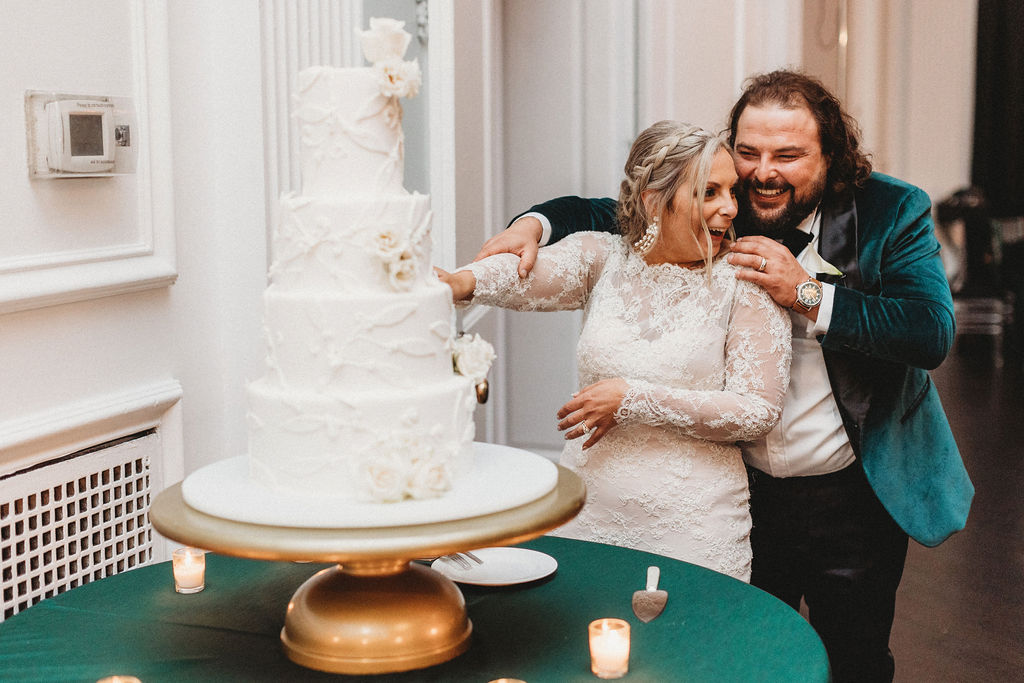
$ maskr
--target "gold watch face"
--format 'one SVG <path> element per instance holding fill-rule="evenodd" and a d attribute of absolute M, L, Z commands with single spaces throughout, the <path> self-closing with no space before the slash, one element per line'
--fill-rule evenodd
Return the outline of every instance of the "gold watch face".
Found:
<path fill-rule="evenodd" d="M 822 297 L 822 291 L 820 285 L 812 281 L 808 281 L 800 285 L 797 290 L 797 298 L 799 303 L 809 308 L 816 306 L 820 301 Z"/>

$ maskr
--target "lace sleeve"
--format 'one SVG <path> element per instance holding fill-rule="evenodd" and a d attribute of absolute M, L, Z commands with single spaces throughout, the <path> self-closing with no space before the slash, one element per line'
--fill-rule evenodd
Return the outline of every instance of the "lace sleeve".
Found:
<path fill-rule="evenodd" d="M 761 288 L 741 282 L 733 308 L 726 337 L 724 387 L 720 390 L 687 390 L 667 388 L 650 382 L 626 378 L 629 388 L 615 416 L 619 423 L 631 422 L 672 427 L 689 436 L 714 441 L 743 441 L 759 438 L 772 429 L 780 418 L 784 395 L 788 386 L 791 355 L 791 323 L 785 311 L 775 304 Z"/>
<path fill-rule="evenodd" d="M 539 249 L 536 265 L 528 277 L 523 279 L 518 276 L 519 258 L 513 254 L 497 254 L 459 269 L 472 271 L 476 279 L 476 285 L 471 303 L 489 305 L 523 311 L 553 311 L 578 309 L 583 307 L 615 240 L 621 240 L 619 236 L 591 233 L 581 233 L 567 237 L 556 244 Z"/>

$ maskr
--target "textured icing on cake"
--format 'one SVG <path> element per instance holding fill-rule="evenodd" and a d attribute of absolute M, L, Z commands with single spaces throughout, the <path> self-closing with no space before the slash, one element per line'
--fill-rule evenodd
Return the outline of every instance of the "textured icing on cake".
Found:
<path fill-rule="evenodd" d="M 402 112 L 397 97 L 385 97 L 381 92 L 378 73 L 372 68 L 337 68 L 319 66 L 307 68 L 298 77 L 298 106 L 295 115 L 300 127 L 300 165 L 304 194 L 312 195 L 329 193 L 364 196 L 368 194 L 404 194 L 403 182 L 404 140 L 401 125 Z"/>
<path fill-rule="evenodd" d="M 401 61 L 408 38 L 397 41 L 402 52 L 394 56 L 395 23 L 383 25 L 370 25 L 387 33 L 383 60 L 368 68 L 312 67 L 299 75 L 296 114 L 301 142 L 302 192 L 281 197 L 279 220 L 271 237 L 273 258 L 263 298 L 267 372 L 247 387 L 250 476 L 277 491 L 365 501 L 388 502 L 441 496 L 472 467 L 474 380 L 453 371 L 452 302 L 450 289 L 438 281 L 431 268 L 429 199 L 403 188 L 403 137 L 397 93 L 410 93 L 418 87 L 418 70 Z"/>

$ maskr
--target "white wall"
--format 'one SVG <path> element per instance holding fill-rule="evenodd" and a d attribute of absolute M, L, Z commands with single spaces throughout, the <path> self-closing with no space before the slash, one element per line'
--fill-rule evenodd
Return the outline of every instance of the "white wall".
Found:
<path fill-rule="evenodd" d="M 266 230 L 259 4 L 246 0 L 175 0 L 170 3 L 169 22 L 172 109 L 170 121 L 174 144 L 175 198 L 179 277 L 170 294 L 169 316 L 174 330 L 163 342 L 171 346 L 175 370 L 184 388 L 185 472 L 223 458 L 244 454 L 246 446 L 244 386 L 262 372 L 261 294 L 266 284 Z"/>
<path fill-rule="evenodd" d="M 881 88 L 857 90 L 854 81 L 851 99 L 865 108 L 875 107 L 879 129 L 865 127 L 865 138 L 870 149 L 876 150 L 877 169 L 902 178 L 923 188 L 935 203 L 969 184 L 973 127 L 977 0 L 913 0 L 909 2 L 889 1 L 879 27 L 885 48 L 885 61 L 877 67 L 885 75 L 880 80 Z M 851 49 L 851 66 L 856 68 L 858 57 L 856 50 Z"/>

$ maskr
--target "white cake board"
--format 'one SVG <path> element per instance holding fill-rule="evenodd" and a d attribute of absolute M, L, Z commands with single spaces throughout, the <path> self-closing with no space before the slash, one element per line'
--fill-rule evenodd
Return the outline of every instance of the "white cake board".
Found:
<path fill-rule="evenodd" d="M 473 442 L 474 460 L 472 470 L 459 481 L 454 489 L 440 498 L 404 501 L 396 503 L 367 503 L 314 495 L 282 493 L 250 478 L 248 455 L 215 462 L 189 475 L 182 484 L 182 498 L 187 505 L 208 515 L 252 524 L 305 528 L 352 528 L 401 526 L 459 520 L 503 511 L 533 502 L 555 489 L 559 473 L 554 463 L 537 454 L 501 445 Z"/>

